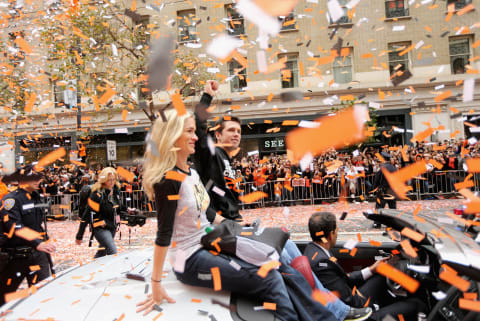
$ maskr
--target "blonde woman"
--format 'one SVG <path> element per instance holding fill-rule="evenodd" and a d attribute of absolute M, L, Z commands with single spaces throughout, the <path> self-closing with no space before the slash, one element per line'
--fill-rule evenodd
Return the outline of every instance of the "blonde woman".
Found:
<path fill-rule="evenodd" d="M 167 291 L 161 283 L 164 264 L 168 252 L 175 267 L 174 272 L 181 282 L 189 285 L 213 288 L 212 268 L 218 268 L 221 280 L 222 289 L 248 295 L 269 302 L 275 302 L 277 306 L 275 313 L 280 320 L 299 320 L 290 300 L 280 272 L 273 269 L 264 279 L 257 274 L 258 267 L 233 257 L 224 254 L 214 255 L 201 247 L 200 240 L 209 224 L 206 213 L 210 200 L 197 172 L 188 166 L 187 160 L 195 151 L 197 141 L 195 120 L 190 113 L 179 117 L 175 110 L 165 111 L 166 122 L 158 117 L 153 126 L 150 138 L 153 143 L 145 153 L 143 180 L 143 186 L 149 198 L 156 201 L 158 227 L 154 249 L 153 268 L 151 282 L 152 292 L 147 299 L 138 304 L 138 312 L 145 311 L 145 315 L 164 300 L 174 304 L 174 299 L 168 296 Z M 214 93 L 210 80 L 201 102 L 209 103 Z M 213 223 L 218 223 L 225 218 L 217 214 Z M 241 269 L 237 271 L 230 262 L 234 260 Z M 178 176 L 184 176 L 179 181 Z"/>
<path fill-rule="evenodd" d="M 95 258 L 118 253 L 115 245 L 114 238 L 117 226 L 120 222 L 120 211 L 125 210 L 120 201 L 120 183 L 115 169 L 111 167 L 107 167 L 102 170 L 98 176 L 98 181 L 92 185 L 87 207 L 81 215 L 81 220 L 76 238 L 76 244 L 81 245 L 84 232 L 87 224 L 91 224 L 91 228 L 93 228 L 93 235 L 99 243 L 99 249 L 95 255 Z"/>

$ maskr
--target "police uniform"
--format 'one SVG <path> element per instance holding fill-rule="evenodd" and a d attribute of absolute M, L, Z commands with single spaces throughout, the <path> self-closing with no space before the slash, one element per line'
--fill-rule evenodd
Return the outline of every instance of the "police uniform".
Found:
<path fill-rule="evenodd" d="M 44 241 L 45 236 L 44 229 L 42 225 L 44 212 L 42 208 L 38 208 L 37 205 L 42 203 L 40 195 L 37 191 L 30 193 L 20 188 L 6 195 L 3 199 L 3 206 L 0 212 L 2 237 L 0 240 L 0 248 L 4 259 L 8 256 L 8 262 L 0 273 L 0 306 L 5 303 L 4 295 L 11 292 L 15 292 L 26 276 L 29 286 L 45 279 L 50 276 L 50 269 L 49 258 L 47 254 L 36 250 L 37 246 Z M 27 228 L 40 233 L 42 238 L 37 238 L 30 240 L 17 236 L 15 233 L 23 228 Z"/>

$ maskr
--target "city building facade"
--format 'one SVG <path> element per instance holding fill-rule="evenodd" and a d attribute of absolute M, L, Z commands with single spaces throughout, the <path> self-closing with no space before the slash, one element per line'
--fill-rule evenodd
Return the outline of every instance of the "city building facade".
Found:
<path fill-rule="evenodd" d="M 409 144 L 412 137 L 430 126 L 438 130 L 426 140 L 433 142 L 476 136 L 475 124 L 479 112 L 480 92 L 474 81 L 480 71 L 480 17 L 478 10 L 480 0 L 443 1 L 405 0 L 338 1 L 345 14 L 334 22 L 330 17 L 326 1 L 300 0 L 288 16 L 279 17 L 283 27 L 278 35 L 269 39 L 268 48 L 263 50 L 259 46 L 261 36 L 256 25 L 241 15 L 235 8 L 235 3 L 208 1 L 148 1 L 136 4 L 136 12 L 159 34 L 174 34 L 178 44 L 178 51 L 198 56 L 209 63 L 205 70 L 209 78 L 218 80 L 221 84 L 218 96 L 214 100 L 213 116 L 234 115 L 241 118 L 243 135 L 242 155 L 258 150 L 261 155 L 286 152 L 285 135 L 293 126 L 282 126 L 283 120 L 313 120 L 339 109 L 352 102 L 366 104 L 376 112 L 378 141 L 383 144 L 400 145 Z M 75 148 L 80 137 L 77 118 L 81 119 L 82 128 L 88 128 L 88 138 L 83 140 L 87 150 L 87 160 L 102 163 L 107 161 L 107 139 L 116 141 L 116 161 L 123 161 L 140 158 L 143 152 L 145 135 L 152 123 L 140 108 L 129 110 L 127 122 L 120 108 L 112 107 L 93 113 L 94 107 L 90 97 L 79 97 L 82 106 L 80 115 L 78 110 L 56 107 L 59 100 L 72 100 L 66 95 L 58 95 L 53 85 L 43 90 L 42 94 L 50 95 L 55 104 L 29 116 L 31 121 L 22 124 L 3 122 L 4 133 L 9 133 L 5 140 L 15 145 L 15 161 L 35 160 L 40 154 L 59 146 Z M 221 34 L 227 34 L 243 42 L 233 59 L 221 60 L 207 54 L 206 49 L 213 38 Z M 159 108 L 165 105 L 170 99 L 166 92 L 154 93 L 154 105 Z M 272 72 L 261 72 L 263 58 L 269 66 L 283 62 L 284 68 L 272 68 Z M 199 95 L 185 98 L 186 107 L 193 106 Z M 33 142 L 27 148 L 24 142 Z M 11 112 L 1 116 L 10 117 Z"/>

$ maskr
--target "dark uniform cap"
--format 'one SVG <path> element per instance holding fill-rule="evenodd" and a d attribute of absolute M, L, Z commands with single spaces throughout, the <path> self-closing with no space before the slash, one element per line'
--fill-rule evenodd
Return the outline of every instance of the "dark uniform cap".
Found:
<path fill-rule="evenodd" d="M 43 173 L 42 173 L 35 171 L 32 165 L 27 165 L 16 169 L 16 171 L 8 175 L 5 175 L 2 180 L 5 184 L 14 183 L 26 182 L 31 181 L 35 181 L 40 179 L 43 178 Z"/>
<path fill-rule="evenodd" d="M 392 156 L 388 153 L 384 151 L 383 150 L 380 154 L 385 160 L 389 160 L 391 157 Z"/>

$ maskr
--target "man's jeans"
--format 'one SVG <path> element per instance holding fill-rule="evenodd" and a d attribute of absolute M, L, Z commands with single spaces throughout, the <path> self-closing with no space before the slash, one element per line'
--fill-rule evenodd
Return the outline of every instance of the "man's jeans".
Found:
<path fill-rule="evenodd" d="M 100 249 L 95 254 L 94 258 L 98 258 L 107 255 L 112 255 L 117 253 L 117 251 L 116 246 L 114 241 L 115 231 L 111 231 L 107 229 L 99 228 L 95 228 L 94 231 L 94 235 L 99 244 Z"/>
<path fill-rule="evenodd" d="M 269 302 L 276 303 L 276 309 L 274 312 L 277 318 L 284 321 L 296 321 L 299 319 L 288 294 L 287 289 L 281 274 L 278 270 L 271 270 L 264 279 L 257 274 L 259 267 L 253 265 L 236 258 L 230 257 L 224 254 L 214 255 L 204 249 L 200 249 L 189 257 L 185 264 L 185 268 L 184 273 L 175 272 L 178 280 L 185 284 L 210 288 L 214 287 L 211 268 L 218 267 L 220 273 L 222 290 L 235 292 L 257 298 L 264 302 Z"/>
<path fill-rule="evenodd" d="M 326 308 L 333 313 L 336 318 L 341 321 L 345 319 L 346 316 L 349 311 L 350 307 L 344 303 L 340 300 L 334 300 L 336 301 L 331 301 L 326 304 Z M 293 259 L 297 257 L 302 255 L 295 243 L 288 239 L 281 254 L 281 259 L 289 265 Z M 313 275 L 315 282 L 315 287 L 319 290 L 325 292 L 331 292 L 326 289 L 318 279 L 314 272 Z"/>

